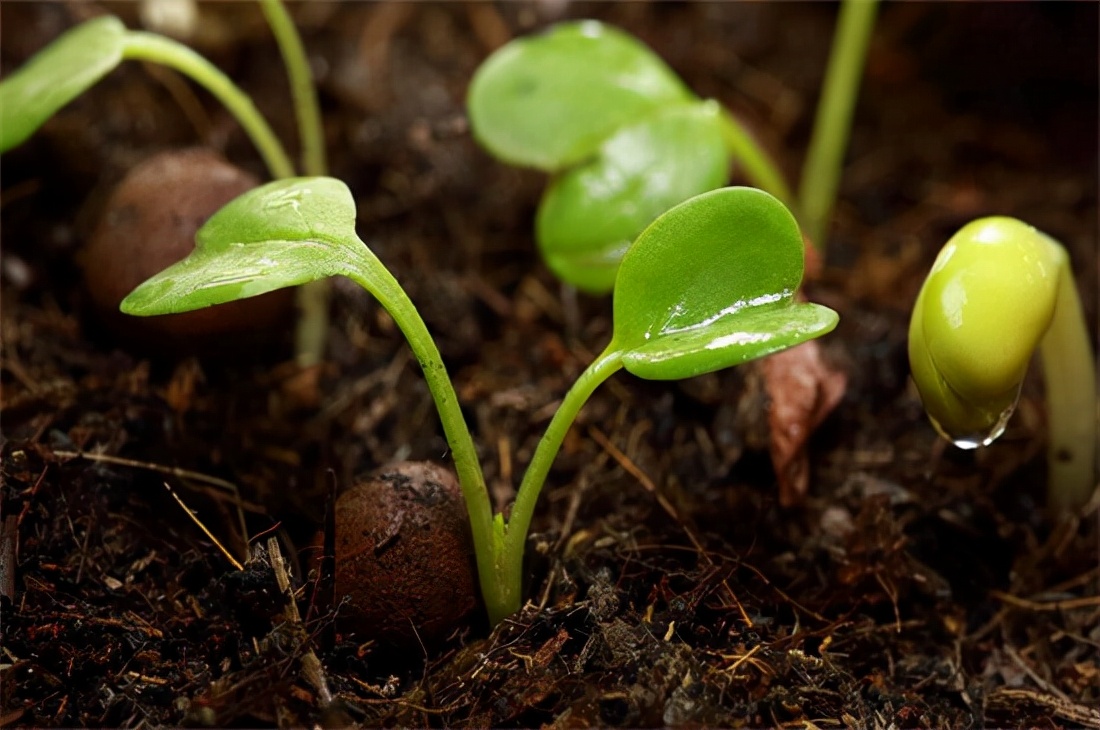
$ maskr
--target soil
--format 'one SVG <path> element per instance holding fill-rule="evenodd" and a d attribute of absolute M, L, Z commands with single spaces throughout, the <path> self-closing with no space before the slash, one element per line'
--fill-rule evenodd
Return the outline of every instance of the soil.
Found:
<path fill-rule="evenodd" d="M 96 321 L 75 261 L 112 186 L 139 162 L 167 149 L 206 145 L 262 179 L 267 174 L 245 135 L 208 96 L 169 72 L 131 63 L 115 71 L 2 160 L 3 475 L 0 550 L 2 725 L 39 726 L 495 726 L 1100 727 L 1100 499 L 1067 521 L 1045 515 L 1045 430 L 1041 381 L 1033 371 L 1006 435 L 979 453 L 957 451 L 936 437 L 909 382 L 905 348 L 908 309 L 939 246 L 970 218 L 1013 214 L 1060 239 L 1071 253 L 1091 330 L 1097 325 L 1097 4 L 898 4 L 882 7 L 824 263 L 805 295 L 840 311 L 841 326 L 821 341 L 825 361 L 848 377 L 845 394 L 809 440 L 808 493 L 781 506 L 769 449 L 768 395 L 758 363 L 673 385 L 615 376 L 584 409 L 552 471 L 529 537 L 525 609 L 493 630 L 475 617 L 438 643 L 397 650 L 341 632 L 323 598 L 326 570 L 309 572 L 309 546 L 335 496 L 359 475 L 405 458 L 447 464 L 445 443 L 426 388 L 393 322 L 362 291 L 337 280 L 325 363 L 304 373 L 290 359 L 290 321 L 259 347 L 194 356 L 127 350 Z M 700 95 L 717 98 L 741 116 L 794 178 L 804 154 L 837 7 L 818 3 L 590 4 L 548 0 L 497 4 L 305 4 L 294 8 L 319 80 L 331 168 L 355 193 L 361 235 L 406 287 L 438 339 L 481 453 L 495 503 L 504 507 L 557 401 L 610 334 L 610 300 L 564 292 L 538 259 L 530 232 L 543 177 L 497 164 L 472 143 L 462 105 L 475 66 L 498 44 L 560 17 L 599 17 L 649 42 Z M 284 141 L 296 139 L 285 76 L 259 11 L 250 4 L 210 4 L 192 43 L 250 92 Z M 7 74 L 66 27 L 104 9 L 138 27 L 138 4 L 2 4 L 2 71 Z"/>

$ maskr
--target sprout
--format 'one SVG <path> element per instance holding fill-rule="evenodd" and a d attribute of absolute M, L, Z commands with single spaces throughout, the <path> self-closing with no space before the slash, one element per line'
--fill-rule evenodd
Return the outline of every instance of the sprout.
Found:
<path fill-rule="evenodd" d="M 688 198 L 717 188 L 726 183 L 731 163 L 738 164 L 752 183 L 790 205 L 795 202 L 780 168 L 738 120 L 715 101 L 698 99 L 656 53 L 625 32 L 591 19 L 557 24 L 541 33 L 513 40 L 492 54 L 478 69 L 470 84 L 467 103 L 473 136 L 489 153 L 506 163 L 538 169 L 553 175 L 539 207 L 535 232 L 539 250 L 551 271 L 564 282 L 592 294 L 606 294 L 614 287 L 616 270 L 628 246 L 658 215 Z M 798 197 L 811 241 L 821 249 L 835 197 L 862 70 L 877 9 L 877 0 L 845 0 L 842 6 Z"/>
<path fill-rule="evenodd" d="M 1016 405 L 1031 356 L 1038 346 L 1046 382 L 1049 419 L 1049 502 L 1056 511 L 1082 507 L 1095 487 L 1096 419 L 1096 371 L 1088 333 L 1066 251 L 1059 243 L 1018 219 L 993 217 L 970 222 L 951 238 L 939 254 L 916 301 L 910 326 L 909 355 L 912 373 L 928 415 L 938 431 L 957 446 L 968 449 L 988 445 L 1001 435 Z"/>
<path fill-rule="evenodd" d="M 259 150 L 273 178 L 286 178 L 295 175 L 293 164 L 264 117 L 257 110 L 250 97 L 204 57 L 184 45 L 156 33 L 128 30 L 117 17 L 106 16 L 89 20 L 64 33 L 0 84 L 0 153 L 22 144 L 53 115 L 127 59 L 163 64 L 187 76 L 215 96 L 232 113 Z M 311 175 L 327 174 L 319 108 L 310 70 L 300 37 L 281 0 L 258 0 L 279 47 L 288 76 L 301 139 L 305 172 Z M 327 290 L 323 284 L 317 283 L 296 292 L 300 314 L 296 332 L 296 351 L 301 365 L 313 365 L 320 360 L 328 327 Z"/>
<path fill-rule="evenodd" d="M 170 39 L 153 33 L 128 30 L 117 17 L 105 16 L 84 22 L 63 34 L 0 84 L 0 152 L 6 151 L 22 143 L 58 111 L 96 83 L 125 60 L 151 61 L 168 66 L 190 77 L 217 97 L 235 117 L 256 144 L 273 177 L 293 176 L 293 166 L 280 143 L 249 97 L 215 66 L 188 47 Z"/>
<path fill-rule="evenodd" d="M 793 298 L 803 274 L 803 240 L 793 216 L 775 197 L 752 188 L 724 188 L 692 198 L 663 214 L 640 235 L 624 256 L 615 284 L 612 341 L 580 376 L 562 400 L 525 473 L 509 518 L 493 513 L 473 441 L 439 352 L 410 299 L 391 274 L 355 233 L 355 208 L 346 185 L 332 178 L 301 178 L 271 183 L 246 193 L 221 209 L 197 232 L 195 252 L 138 287 L 120 305 L 124 313 L 145 316 L 197 309 L 335 275 L 345 275 L 371 292 L 391 315 L 414 352 L 433 396 L 454 461 L 470 521 L 481 589 L 491 621 L 497 623 L 520 608 L 523 552 L 536 501 L 569 427 L 596 387 L 621 368 L 644 379 L 679 379 L 743 363 L 829 332 L 837 324 L 837 313 L 818 305 L 798 302 Z"/>
<path fill-rule="evenodd" d="M 473 136 L 493 155 L 510 164 L 536 168 L 554 175 L 539 207 L 536 233 L 539 249 L 553 273 L 567 283 L 593 294 L 609 293 L 614 285 L 616 268 L 631 243 L 657 216 L 684 200 L 725 184 L 732 159 L 743 165 L 754 183 L 786 201 L 791 195 L 777 167 L 736 120 L 712 101 L 699 100 L 655 53 L 625 32 L 593 20 L 559 23 L 542 34 L 516 39 L 489 56 L 472 79 L 467 98 Z"/>

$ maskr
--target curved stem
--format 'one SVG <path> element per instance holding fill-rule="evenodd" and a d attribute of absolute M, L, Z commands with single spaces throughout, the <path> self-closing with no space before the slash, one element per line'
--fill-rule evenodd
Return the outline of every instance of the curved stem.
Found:
<path fill-rule="evenodd" d="M 260 0 L 260 4 L 278 44 L 287 72 L 298 124 L 302 150 L 303 171 L 309 176 L 327 176 L 327 167 L 321 119 L 315 86 L 303 44 L 294 24 L 281 0 Z"/>
<path fill-rule="evenodd" d="M 504 531 L 503 547 L 496 566 L 498 591 L 491 603 L 489 595 L 485 595 L 491 623 L 496 623 L 519 609 L 522 589 L 522 569 L 524 548 L 534 509 L 552 463 L 559 450 L 570 427 L 581 409 L 595 389 L 622 366 L 622 354 L 614 341 L 579 377 L 564 397 L 539 443 L 524 475 Z"/>
<path fill-rule="evenodd" d="M 1056 303 L 1052 320 L 1039 346 L 1045 382 L 1049 427 L 1048 460 L 1048 501 L 1052 510 L 1057 512 L 1077 510 L 1086 504 L 1096 487 L 1097 415 L 1097 391 L 1095 359 L 1091 350 L 1089 334 L 1067 255 L 1062 249 Z"/>
<path fill-rule="evenodd" d="M 227 107 L 241 125 L 257 147 L 273 177 L 278 178 L 288 178 L 294 175 L 294 168 L 281 144 L 248 96 L 223 73 L 204 58 L 188 47 L 163 36 L 140 31 L 127 31 L 123 53 L 123 59 L 152 61 L 172 68 L 184 74 L 205 88 Z"/>
<path fill-rule="evenodd" d="M 404 335 L 421 368 L 438 412 L 453 459 L 469 517 L 482 593 L 487 597 L 494 594 L 496 577 L 495 557 L 499 551 L 498 533 L 495 529 L 489 497 L 472 438 L 466 424 L 455 392 L 439 352 L 427 328 L 407 294 L 370 249 L 364 245 L 355 255 L 345 257 L 346 270 L 341 272 L 366 289 L 382 304 Z"/>
<path fill-rule="evenodd" d="M 743 166 L 746 174 L 753 184 L 771 194 L 789 206 L 792 202 L 792 195 L 786 180 L 773 161 L 740 122 L 726 109 L 722 108 L 720 114 L 721 131 L 727 149 L 733 158 Z"/>
<path fill-rule="evenodd" d="M 877 0 L 843 0 L 808 153 L 802 172 L 799 188 L 799 208 L 806 220 L 807 234 L 818 250 L 824 250 L 826 230 L 835 200 L 840 177 L 842 160 L 847 146 L 853 112 L 878 5 Z"/>

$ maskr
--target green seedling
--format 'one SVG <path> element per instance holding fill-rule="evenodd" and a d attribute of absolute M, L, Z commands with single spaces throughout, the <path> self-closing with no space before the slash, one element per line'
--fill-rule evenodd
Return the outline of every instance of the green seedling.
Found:
<path fill-rule="evenodd" d="M 1049 420 L 1049 505 L 1057 511 L 1077 509 L 1087 501 L 1096 485 L 1097 397 L 1095 360 L 1067 252 L 1057 241 L 1019 220 L 995 216 L 970 222 L 950 239 L 939 254 L 916 300 L 909 331 L 909 357 L 913 376 L 928 415 L 940 434 L 966 450 L 988 445 L 1001 435 L 1016 405 L 1030 359 L 1038 346 L 1045 379 Z"/>
<path fill-rule="evenodd" d="M 103 16 L 83 23 L 63 34 L 0 84 L 0 152 L 4 152 L 22 143 L 53 115 L 126 60 L 150 61 L 171 67 L 200 84 L 226 106 L 253 140 L 273 177 L 284 178 L 294 175 L 294 168 L 283 147 L 249 97 L 217 68 L 191 49 L 171 39 L 152 33 L 128 30 L 117 17 Z"/>
<path fill-rule="evenodd" d="M 542 34 L 514 40 L 488 58 L 472 79 L 467 97 L 473 136 L 496 157 L 511 164 L 532 167 L 555 175 L 538 210 L 536 233 L 539 248 L 552 272 L 564 281 L 590 293 L 610 292 L 620 260 L 635 237 L 662 212 L 690 197 L 723 185 L 730 166 L 731 148 L 727 140 L 750 140 L 748 134 L 714 102 L 698 99 L 659 57 L 628 34 L 594 20 L 562 23 Z M 766 155 L 757 154 L 746 161 L 755 183 L 784 200 L 790 197 L 783 179 Z"/>
<path fill-rule="evenodd" d="M 210 62 L 186 46 L 156 33 L 128 30 L 117 17 L 107 15 L 84 22 L 63 34 L 0 84 L 0 153 L 22 144 L 53 115 L 125 61 L 134 60 L 158 63 L 180 72 L 207 90 L 230 111 L 253 141 L 274 178 L 290 178 L 296 171 L 287 153 L 247 94 Z M 290 81 L 301 137 L 305 172 L 312 175 L 325 175 L 325 159 L 317 99 L 301 40 L 281 0 L 259 0 L 282 53 Z M 326 302 L 323 291 L 313 287 L 299 291 L 300 320 L 297 347 L 300 361 L 308 365 L 319 360 L 327 324 Z"/>
<path fill-rule="evenodd" d="M 826 307 L 794 301 L 803 273 L 803 244 L 798 225 L 784 205 L 767 193 L 751 188 L 723 188 L 690 199 L 659 216 L 627 251 L 618 270 L 613 303 L 614 332 L 610 342 L 568 391 L 539 443 L 521 483 L 508 519 L 493 512 L 473 442 L 439 351 L 408 296 L 378 258 L 355 234 L 355 207 L 348 187 L 335 179 L 319 177 L 276 181 L 247 193 L 217 212 L 198 233 L 194 253 L 137 288 L 121 303 L 123 312 L 141 316 L 187 311 L 337 275 L 347 276 L 370 292 L 392 316 L 418 360 L 435 403 L 452 454 L 470 520 L 482 594 L 493 624 L 517 611 L 521 601 L 523 552 L 536 501 L 569 427 L 596 387 L 621 368 L 645 379 L 680 379 L 739 364 L 829 332 L 837 323 L 837 314 Z"/>
<path fill-rule="evenodd" d="M 778 167 L 734 116 L 714 101 L 698 99 L 656 54 L 625 32 L 593 20 L 560 23 L 540 34 L 514 40 L 490 56 L 476 72 L 468 91 L 468 110 L 473 134 L 482 146 L 505 163 L 542 170 L 552 176 L 538 208 L 535 239 L 550 270 L 565 282 L 594 295 L 611 291 L 620 259 L 637 235 L 662 212 L 690 197 L 726 184 L 731 163 L 740 165 L 751 182 L 791 205 L 793 197 Z M 803 184 L 807 220 L 811 225 L 811 240 L 821 241 L 821 224 L 830 214 L 859 78 L 876 8 L 875 0 L 845 1 Z"/>

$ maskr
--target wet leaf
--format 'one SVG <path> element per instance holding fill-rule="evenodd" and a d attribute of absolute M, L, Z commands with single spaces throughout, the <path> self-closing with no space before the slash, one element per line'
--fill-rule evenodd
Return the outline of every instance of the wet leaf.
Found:
<path fill-rule="evenodd" d="M 189 256 L 143 283 L 122 301 L 120 308 L 126 314 L 145 316 L 188 311 L 253 296 L 340 273 L 341 248 L 363 245 L 355 235 L 355 206 L 347 186 L 336 179 L 318 177 L 276 181 L 244 193 L 216 212 L 196 234 L 196 248 Z"/>
<path fill-rule="evenodd" d="M 560 279 L 590 293 L 608 293 L 614 286 L 618 265 L 631 243 L 658 215 L 690 197 L 720 187 L 728 176 L 729 158 L 722 137 L 719 110 L 715 102 L 700 102 L 666 109 L 620 129 L 600 147 L 595 158 L 555 178 L 541 200 L 536 225 L 538 244 L 547 264 Z"/>
<path fill-rule="evenodd" d="M 66 32 L 37 54 L 26 64 L 0 83 L 0 152 L 6 151 L 22 143 L 58 111 L 116 67 L 122 59 L 126 30 L 119 18 L 106 16 L 88 21 Z"/>
<path fill-rule="evenodd" d="M 794 301 L 803 273 L 803 238 L 791 213 L 775 197 L 754 188 L 730 187 L 701 194 L 669 210 L 644 231 L 624 258 L 615 284 L 613 345 L 621 350 L 624 368 L 646 379 L 681 379 L 724 368 L 770 354 L 833 330 L 838 314 L 823 306 Z"/>
<path fill-rule="evenodd" d="M 468 96 L 469 117 L 475 138 L 494 155 L 509 163 L 552 171 L 577 163 L 595 152 L 602 142 L 619 127 L 635 120 L 651 110 L 694 97 L 660 58 L 633 37 L 594 20 L 558 24 L 540 35 L 517 39 L 500 49 L 481 65 L 471 83 Z"/>

